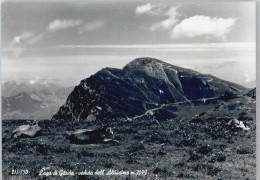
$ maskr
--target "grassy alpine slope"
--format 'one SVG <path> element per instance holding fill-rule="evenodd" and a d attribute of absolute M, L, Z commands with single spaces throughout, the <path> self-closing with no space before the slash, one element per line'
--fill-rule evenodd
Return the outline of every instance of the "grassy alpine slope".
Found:
<path fill-rule="evenodd" d="M 114 129 L 114 139 L 119 140 L 120 144 L 112 143 L 107 144 L 75 145 L 71 144 L 65 139 L 64 135 L 67 131 L 82 128 L 96 128 L 101 126 L 92 122 L 78 121 L 65 121 L 43 120 L 39 124 L 43 129 L 43 135 L 35 138 L 16 139 L 16 140 L 10 138 L 12 131 L 19 125 L 26 124 L 25 120 L 2 121 L 2 127 L 3 137 L 2 141 L 3 149 L 3 179 L 209 179 L 256 179 L 256 132 L 255 109 L 255 101 L 246 97 L 238 97 L 233 99 L 225 101 L 219 101 L 213 104 L 207 103 L 190 108 L 190 106 L 184 105 L 172 105 L 175 107 L 165 107 L 164 111 L 169 111 L 174 108 L 176 117 L 158 121 L 154 118 L 147 116 L 137 120 L 129 121 L 116 120 L 109 123 Z M 73 176 L 56 176 L 52 175 L 48 176 L 40 175 L 41 171 L 44 167 L 59 171 L 62 170 L 74 172 L 105 170 L 105 174 L 110 170 L 119 170 L 130 171 L 145 170 L 143 175 L 103 175 L 84 176 L 77 174 Z M 234 116 L 249 123 L 250 131 L 234 131 L 227 126 L 227 122 Z M 20 170 L 28 170 L 28 174 L 21 174 Z"/>

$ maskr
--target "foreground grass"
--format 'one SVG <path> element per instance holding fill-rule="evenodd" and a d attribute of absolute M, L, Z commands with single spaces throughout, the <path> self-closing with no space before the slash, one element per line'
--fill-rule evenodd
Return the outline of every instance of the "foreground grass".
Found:
<path fill-rule="evenodd" d="M 205 179 L 209 180 L 222 179 L 255 179 L 256 163 L 255 144 L 256 140 L 255 133 L 255 122 L 254 118 L 249 124 L 253 127 L 248 132 L 238 131 L 231 131 L 226 125 L 227 119 L 216 118 L 213 122 L 210 116 L 198 122 L 193 122 L 187 114 L 186 118 L 178 118 L 167 120 L 157 124 L 152 121 L 148 122 L 144 120 L 133 122 L 118 122 L 112 124 L 114 131 L 114 136 L 120 143 L 99 144 L 85 145 L 71 145 L 64 137 L 65 131 L 81 128 L 98 127 L 98 125 L 84 122 L 62 122 L 46 120 L 41 121 L 39 125 L 43 128 L 43 135 L 35 138 L 27 139 L 19 139 L 15 140 L 10 138 L 12 130 L 18 126 L 27 123 L 23 120 L 7 121 L 2 121 L 3 139 L 3 167 L 2 169 L 3 179 Z M 75 172 L 104 170 L 106 174 L 109 170 L 126 171 L 132 171 L 140 175 L 99 175 L 83 176 L 76 174 L 72 176 L 68 175 L 60 176 L 50 176 L 40 175 L 41 170 L 45 167 L 49 169 L 58 171 L 62 170 Z M 21 170 L 28 170 L 28 174 L 21 173 Z M 195 115 L 189 112 L 190 117 Z M 208 109 L 201 109 L 204 111 Z"/>

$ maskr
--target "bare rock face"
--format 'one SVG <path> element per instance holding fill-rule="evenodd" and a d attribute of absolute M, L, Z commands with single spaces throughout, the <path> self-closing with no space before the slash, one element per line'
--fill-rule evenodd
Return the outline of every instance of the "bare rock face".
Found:
<path fill-rule="evenodd" d="M 254 88 L 249 91 L 248 92 L 246 95 L 253 99 L 256 99 L 256 88 Z"/>
<path fill-rule="evenodd" d="M 99 71 L 95 74 L 81 81 L 74 89 L 68 97 L 66 102 L 53 117 L 52 119 L 63 120 L 86 120 L 91 121 L 96 119 L 131 118 L 147 113 L 148 110 L 155 109 L 167 104 L 182 102 L 190 103 L 196 100 L 204 100 L 210 98 L 217 98 L 227 94 L 231 94 L 238 95 L 243 94 L 248 91 L 245 87 L 229 82 L 220 79 L 213 76 L 204 74 L 191 70 L 172 65 L 156 59 L 150 58 L 138 58 L 126 65 L 123 69 L 105 68 Z M 168 114 L 162 111 L 161 114 Z M 160 113 L 159 108 L 157 112 Z"/>

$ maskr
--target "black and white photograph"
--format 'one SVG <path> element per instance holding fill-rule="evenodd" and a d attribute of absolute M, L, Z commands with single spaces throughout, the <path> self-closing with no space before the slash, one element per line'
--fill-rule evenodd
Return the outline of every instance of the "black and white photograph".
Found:
<path fill-rule="evenodd" d="M 257 40 L 257 3 L 253 1 L 161 1 L 121 0 L 87 1 L 9 1 L 1 2 L 1 110 L 2 180 L 152 180 L 176 180 L 180 179 L 205 180 L 256 180 L 256 122 Z"/>

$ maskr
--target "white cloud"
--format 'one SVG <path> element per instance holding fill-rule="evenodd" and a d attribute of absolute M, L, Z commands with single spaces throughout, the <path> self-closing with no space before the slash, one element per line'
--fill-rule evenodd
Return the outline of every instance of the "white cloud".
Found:
<path fill-rule="evenodd" d="M 87 31 L 91 31 L 96 30 L 104 26 L 105 23 L 103 22 L 105 21 L 97 20 L 89 23 L 87 23 L 79 28 L 79 33 L 81 34 Z"/>
<path fill-rule="evenodd" d="M 23 32 L 21 35 L 17 36 L 14 37 L 12 42 L 13 44 L 17 44 L 21 43 L 21 41 L 25 40 L 33 36 L 35 34 L 32 32 Z"/>
<path fill-rule="evenodd" d="M 172 28 L 179 20 L 179 15 L 180 15 L 178 11 L 179 6 L 177 7 L 171 7 L 160 4 L 151 4 L 149 3 L 144 5 L 138 6 L 136 8 L 136 14 L 141 15 L 145 14 L 154 15 L 159 15 L 167 18 L 163 20 L 155 23 L 151 25 L 148 29 L 152 31 L 159 30 L 168 30 Z"/>
<path fill-rule="evenodd" d="M 83 23 L 82 20 L 76 19 L 67 19 L 59 20 L 61 19 L 57 19 L 51 22 L 50 23 L 47 29 L 48 29 L 49 32 L 53 32 L 69 28 L 75 27 L 81 25 Z"/>
<path fill-rule="evenodd" d="M 172 29 L 171 34 L 171 38 L 175 39 L 182 38 L 193 38 L 197 37 L 206 36 L 218 38 L 224 40 L 226 39 L 226 35 L 230 32 L 236 21 L 236 19 L 232 18 L 226 18 L 228 19 L 220 18 L 216 17 L 212 18 L 208 16 L 198 15 L 184 19 Z"/>
<path fill-rule="evenodd" d="M 163 15 L 165 10 L 168 6 L 166 6 L 162 4 L 152 4 L 149 3 L 139 6 L 136 7 L 135 12 L 137 15 L 141 15 L 145 14 L 150 15 Z"/>
<path fill-rule="evenodd" d="M 14 56 L 17 57 L 22 54 L 24 50 L 24 45 L 25 47 L 27 42 L 28 44 L 28 40 L 34 36 L 34 32 L 24 32 L 19 35 L 13 37 L 13 40 L 9 43 L 5 49 L 11 49 Z"/>
<path fill-rule="evenodd" d="M 152 13 L 152 10 L 153 6 L 149 3 L 147 3 L 147 4 L 139 6 L 136 7 L 136 12 L 135 10 L 136 14 L 142 15 L 140 14 L 147 14 Z"/>
<path fill-rule="evenodd" d="M 235 24 L 236 20 L 235 18 L 231 18 L 211 17 L 203 15 L 196 15 L 185 19 L 180 22 L 180 16 L 183 14 L 179 10 L 180 6 L 175 7 L 163 6 L 159 4 L 151 4 L 149 3 L 144 5 L 136 7 L 136 14 L 140 15 L 145 14 L 165 16 L 166 18 L 161 21 L 155 23 L 151 25 L 148 29 L 152 31 L 160 30 L 164 30 L 169 32 L 171 39 L 186 38 L 194 38 L 198 37 L 213 38 L 217 38 L 221 40 L 226 40 L 227 35 Z"/>
<path fill-rule="evenodd" d="M 178 21 L 179 14 L 177 10 L 179 8 L 175 7 L 172 7 L 164 14 L 169 17 L 168 18 L 160 22 L 158 22 L 154 24 L 150 27 L 150 30 L 154 31 L 159 29 L 160 30 L 167 30 L 173 27 L 179 20 Z"/>

